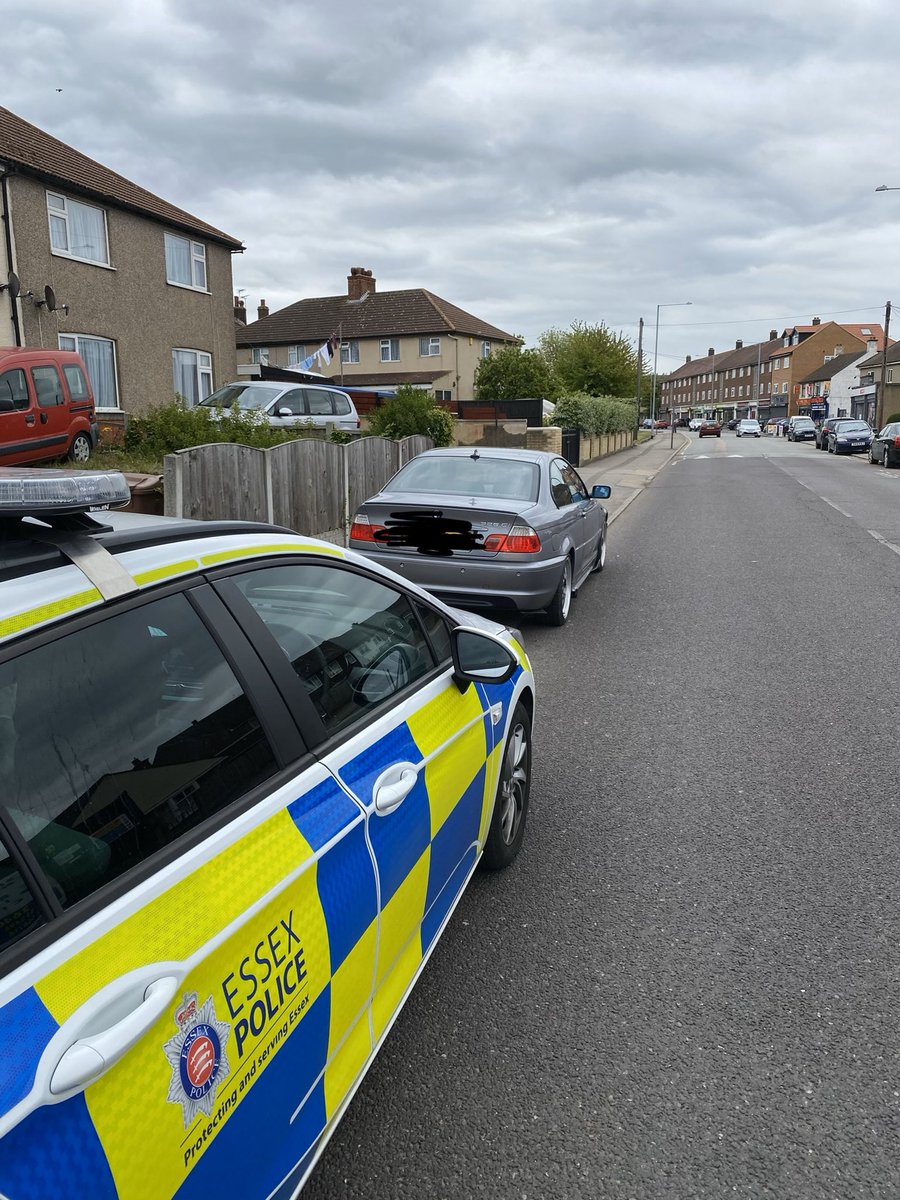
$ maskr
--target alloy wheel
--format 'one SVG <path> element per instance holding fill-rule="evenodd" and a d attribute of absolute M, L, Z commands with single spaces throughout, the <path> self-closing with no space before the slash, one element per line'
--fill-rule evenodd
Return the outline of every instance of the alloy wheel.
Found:
<path fill-rule="evenodd" d="M 501 807 L 500 820 L 500 830 L 503 841 L 508 845 L 512 844 L 516 837 L 524 814 L 527 794 L 529 755 L 528 732 L 524 724 L 519 722 L 510 734 L 504 759 L 499 799 Z"/>

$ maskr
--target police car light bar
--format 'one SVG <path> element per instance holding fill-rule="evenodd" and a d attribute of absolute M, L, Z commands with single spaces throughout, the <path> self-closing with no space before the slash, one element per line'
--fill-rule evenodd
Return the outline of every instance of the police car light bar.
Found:
<path fill-rule="evenodd" d="M 29 468 L 0 468 L 0 517 L 40 516 L 46 514 L 84 513 L 127 505 L 131 498 L 130 489 L 123 473 Z"/>

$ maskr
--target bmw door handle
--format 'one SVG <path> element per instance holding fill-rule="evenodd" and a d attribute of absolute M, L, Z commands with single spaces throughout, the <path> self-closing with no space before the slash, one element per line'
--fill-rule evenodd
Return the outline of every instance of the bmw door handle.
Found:
<path fill-rule="evenodd" d="M 392 765 L 376 779 L 373 789 L 373 798 L 376 814 L 384 815 L 394 810 L 414 788 L 418 778 L 418 770 L 415 764 L 407 761 Z"/>

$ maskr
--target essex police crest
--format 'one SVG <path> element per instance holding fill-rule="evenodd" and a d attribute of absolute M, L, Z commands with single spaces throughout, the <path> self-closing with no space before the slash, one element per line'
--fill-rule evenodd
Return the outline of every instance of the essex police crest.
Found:
<path fill-rule="evenodd" d="M 168 1102 L 182 1104 L 185 1129 L 191 1124 L 199 1112 L 211 1117 L 217 1088 L 230 1071 L 225 1048 L 231 1026 L 217 1019 L 211 996 L 199 1007 L 197 993 L 185 995 L 183 1001 L 173 1015 L 180 1031 L 162 1047 L 173 1070 L 167 1097 Z"/>

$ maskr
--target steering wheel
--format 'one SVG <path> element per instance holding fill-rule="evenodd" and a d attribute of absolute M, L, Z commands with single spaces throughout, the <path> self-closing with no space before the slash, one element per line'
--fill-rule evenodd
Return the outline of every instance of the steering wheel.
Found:
<path fill-rule="evenodd" d="M 326 703 L 329 693 L 330 683 L 325 655 L 321 647 L 311 636 L 292 626 L 274 623 L 266 623 L 269 630 L 290 662 L 299 678 L 311 695 L 315 689 L 311 687 L 309 681 L 297 668 L 297 663 L 301 658 L 312 656 L 322 680 L 318 704 L 324 709 L 328 708 Z"/>
<path fill-rule="evenodd" d="M 415 647 L 407 643 L 397 642 L 386 648 L 371 662 L 366 665 L 352 682 L 353 691 L 358 704 L 374 704 L 400 691 L 411 681 L 418 653 Z"/>

